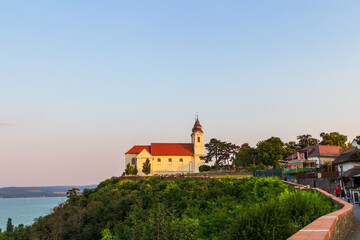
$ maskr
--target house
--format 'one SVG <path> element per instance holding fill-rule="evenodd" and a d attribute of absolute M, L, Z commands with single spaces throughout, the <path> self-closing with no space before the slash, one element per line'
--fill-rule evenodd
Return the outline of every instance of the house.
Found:
<path fill-rule="evenodd" d="M 199 172 L 199 166 L 203 165 L 204 161 L 200 158 L 206 155 L 204 154 L 203 133 L 202 127 L 197 116 L 191 135 L 191 143 L 152 143 L 149 145 L 135 145 L 130 150 L 125 153 L 125 165 L 129 164 L 135 167 L 136 166 L 138 170 L 138 175 L 143 175 L 142 170 L 144 161 L 149 158 L 151 166 L 151 171 L 150 175 L 159 174 L 193 173 Z"/>
<path fill-rule="evenodd" d="M 356 148 L 355 148 L 345 151 L 337 158 L 335 160 L 333 163 L 339 172 L 340 173 L 340 177 L 344 180 L 345 185 L 349 186 L 350 187 L 359 187 L 360 185 L 360 149 Z"/>
<path fill-rule="evenodd" d="M 320 167 L 323 164 L 332 162 L 340 155 L 341 147 L 332 145 L 312 145 L 314 146 L 309 146 L 302 149 L 284 159 L 287 161 L 287 167 L 291 169 L 314 168 Z"/>

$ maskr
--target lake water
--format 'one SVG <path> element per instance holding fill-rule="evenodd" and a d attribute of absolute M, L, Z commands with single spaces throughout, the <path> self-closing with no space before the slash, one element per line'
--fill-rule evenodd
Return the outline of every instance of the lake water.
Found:
<path fill-rule="evenodd" d="M 0 228 L 5 232 L 8 218 L 10 217 L 14 226 L 21 224 L 28 225 L 32 224 L 35 218 L 49 214 L 53 208 L 66 200 L 66 197 L 43 197 L 41 198 L 0 198 Z"/>

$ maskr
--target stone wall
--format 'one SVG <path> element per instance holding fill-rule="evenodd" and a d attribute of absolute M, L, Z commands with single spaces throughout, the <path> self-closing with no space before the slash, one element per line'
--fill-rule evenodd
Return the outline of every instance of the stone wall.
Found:
<path fill-rule="evenodd" d="M 331 189 L 331 193 L 333 193 L 335 188 L 339 185 L 340 185 L 339 181 L 334 182 L 330 182 L 330 179 L 328 178 L 299 178 L 301 179 L 297 179 L 298 183 L 302 185 L 308 186 L 308 185 L 312 188 L 319 188 L 325 191 L 327 191 L 327 188 L 330 187 Z"/>
<path fill-rule="evenodd" d="M 353 205 L 342 200 L 336 197 L 321 189 L 317 188 L 308 188 L 303 185 L 299 184 L 295 184 L 290 182 L 284 182 L 296 188 L 304 190 L 315 190 L 326 196 L 331 197 L 334 203 L 340 209 L 336 211 L 321 217 L 317 219 L 299 231 L 289 238 L 289 240 L 299 240 L 303 239 L 322 240 L 342 240 L 346 239 L 350 235 L 351 231 L 354 227 Z"/>

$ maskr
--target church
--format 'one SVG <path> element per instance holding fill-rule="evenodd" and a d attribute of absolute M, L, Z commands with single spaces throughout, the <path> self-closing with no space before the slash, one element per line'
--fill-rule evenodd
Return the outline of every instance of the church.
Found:
<path fill-rule="evenodd" d="M 200 158 L 204 156 L 203 130 L 198 118 L 197 116 L 195 122 L 191 136 L 191 143 L 152 143 L 149 145 L 135 145 L 130 150 L 125 153 L 125 165 L 129 164 L 134 167 L 136 166 L 138 170 L 138 175 L 144 175 L 142 171 L 143 163 L 148 159 L 150 160 L 151 168 L 151 173 L 148 175 L 153 175 L 157 174 L 160 175 L 182 173 L 182 174 L 189 173 L 195 173 L 199 172 L 199 166 L 203 165 L 204 161 Z"/>

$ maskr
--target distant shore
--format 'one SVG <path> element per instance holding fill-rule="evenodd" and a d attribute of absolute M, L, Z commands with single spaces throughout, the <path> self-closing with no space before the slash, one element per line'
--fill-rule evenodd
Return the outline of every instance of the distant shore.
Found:
<path fill-rule="evenodd" d="M 66 195 L 67 191 L 73 188 L 78 188 L 81 192 L 85 189 L 89 189 L 94 188 L 98 185 L 87 185 L 83 186 L 60 186 L 38 187 L 10 187 L 0 188 L 0 198 L 31 198 L 52 197 L 66 197 Z"/>

